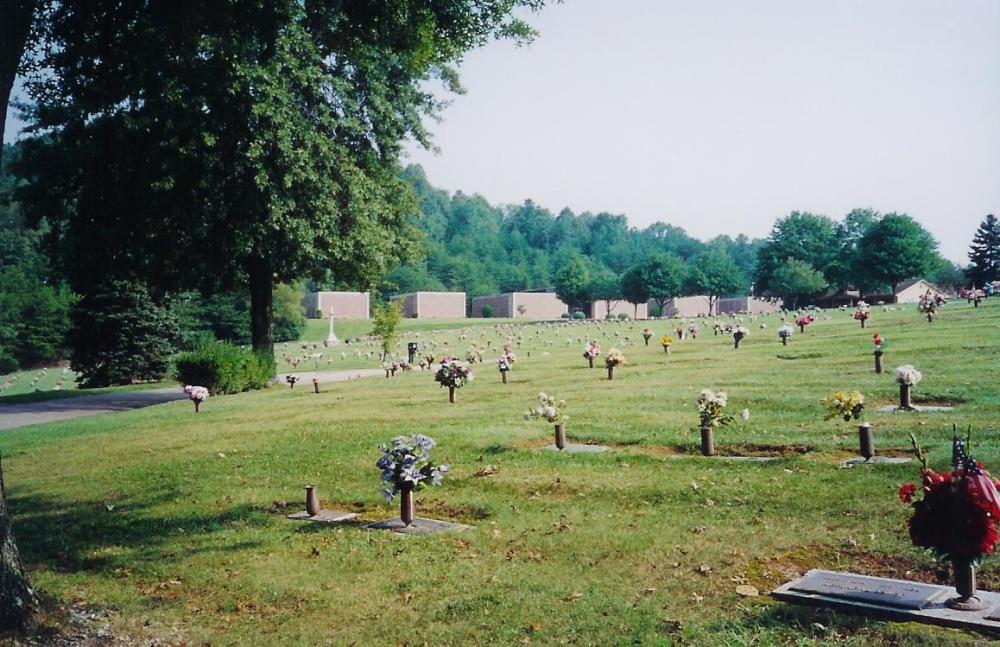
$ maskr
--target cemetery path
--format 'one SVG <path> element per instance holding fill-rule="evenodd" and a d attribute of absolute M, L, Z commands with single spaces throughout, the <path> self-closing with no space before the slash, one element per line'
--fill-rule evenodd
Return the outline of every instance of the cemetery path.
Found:
<path fill-rule="evenodd" d="M 22 404 L 0 405 L 0 431 L 32 425 L 129 410 L 186 399 L 186 395 L 178 388 L 171 387 L 152 390 L 80 396 Z M 296 373 L 304 386 L 309 385 L 314 377 L 321 383 L 337 382 L 383 375 L 382 369 L 355 369 L 347 370 Z M 284 384 L 285 374 L 280 374 L 277 379 Z"/>

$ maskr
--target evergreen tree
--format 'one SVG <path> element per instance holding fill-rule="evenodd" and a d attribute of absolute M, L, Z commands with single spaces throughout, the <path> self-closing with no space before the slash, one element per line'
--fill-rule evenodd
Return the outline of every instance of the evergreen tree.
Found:
<path fill-rule="evenodd" d="M 982 222 L 974 235 L 968 256 L 971 264 L 967 270 L 967 276 L 975 286 L 980 287 L 987 282 L 1000 280 L 1000 223 L 994 214 L 989 214 Z"/>

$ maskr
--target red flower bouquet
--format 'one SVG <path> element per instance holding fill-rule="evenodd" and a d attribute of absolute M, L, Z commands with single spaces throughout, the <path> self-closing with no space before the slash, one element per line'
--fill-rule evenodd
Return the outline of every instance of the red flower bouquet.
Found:
<path fill-rule="evenodd" d="M 913 442 L 923 466 L 921 470 L 923 498 L 916 500 L 917 486 L 911 483 L 903 485 L 898 492 L 901 500 L 912 505 L 914 510 L 909 523 L 909 534 L 914 545 L 932 550 L 938 557 L 954 561 L 967 561 L 977 564 L 983 557 L 993 553 L 1000 539 L 996 523 L 1000 516 L 1000 497 L 997 490 L 998 483 L 966 450 L 966 444 L 956 433 L 953 438 L 953 466 L 951 471 L 938 473 L 928 467 L 922 452 Z"/>

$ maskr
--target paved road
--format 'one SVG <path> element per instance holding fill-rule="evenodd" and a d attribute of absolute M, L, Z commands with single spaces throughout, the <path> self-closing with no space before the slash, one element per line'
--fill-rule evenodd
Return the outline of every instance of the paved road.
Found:
<path fill-rule="evenodd" d="M 0 431 L 30 425 L 110 413 L 155 405 L 188 398 L 179 388 L 165 388 L 153 390 L 79 396 L 39 402 L 9 405 L 0 405 Z M 345 381 L 359 378 L 385 375 L 383 370 L 377 369 L 346 370 L 296 373 L 301 381 L 300 385 L 309 388 L 314 377 L 322 383 Z M 285 374 L 280 374 L 277 379 L 284 385 Z"/>

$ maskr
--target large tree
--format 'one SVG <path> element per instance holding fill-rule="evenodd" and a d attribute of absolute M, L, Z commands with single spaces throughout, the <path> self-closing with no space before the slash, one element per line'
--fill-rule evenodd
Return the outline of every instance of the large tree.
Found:
<path fill-rule="evenodd" d="M 978 287 L 989 281 L 1000 280 L 1000 222 L 993 214 L 989 214 L 982 222 L 974 235 L 969 252 L 970 265 L 967 271 L 968 278 Z"/>
<path fill-rule="evenodd" d="M 776 221 L 767 240 L 758 250 L 755 270 L 754 291 L 759 294 L 773 291 L 772 280 L 775 273 L 789 258 L 807 263 L 820 272 L 829 283 L 835 271 L 834 267 L 840 251 L 840 243 L 835 222 L 828 217 L 804 212 L 793 211 L 787 216 Z"/>
<path fill-rule="evenodd" d="M 27 86 L 37 105 L 31 129 L 38 135 L 27 154 L 36 211 L 57 217 L 56 237 L 79 292 L 123 274 L 142 278 L 161 291 L 187 287 L 248 286 L 250 294 L 253 346 L 273 353 L 273 284 L 331 269 L 339 281 L 367 288 L 414 250 L 414 234 L 407 217 L 418 209 L 408 182 L 401 178 L 398 157 L 407 138 L 429 146 L 424 120 L 442 106 L 426 83 L 439 78 L 450 91 L 461 91 L 453 65 L 468 51 L 494 37 L 531 38 L 531 28 L 510 14 L 519 7 L 538 8 L 542 0 L 382 1 L 275 0 L 255 3 L 227 3 L 205 0 L 184 3 L 183 11 L 170 2 L 61 3 L 51 12 L 40 71 Z"/>
<path fill-rule="evenodd" d="M 605 310 L 604 317 L 609 318 L 613 310 L 624 297 L 622 289 L 622 282 L 621 277 L 605 267 L 599 266 L 590 272 L 590 278 L 587 291 L 590 299 L 604 302 Z M 598 313 L 591 313 L 595 318 Z"/>
<path fill-rule="evenodd" d="M 578 255 L 572 255 L 555 274 L 555 291 L 559 299 L 563 301 L 571 308 L 582 306 L 588 303 L 590 299 L 589 289 L 590 285 L 590 273 L 587 262 Z"/>
<path fill-rule="evenodd" d="M 38 598 L 28 582 L 13 535 L 11 517 L 6 503 L 2 464 L 0 461 L 0 632 L 12 630 L 22 632 L 26 631 L 31 623 L 34 612 L 38 605 Z"/>
<path fill-rule="evenodd" d="M 647 285 L 643 275 L 642 268 L 638 265 L 634 265 L 627 270 L 621 277 L 622 296 L 627 301 L 633 305 L 634 311 L 633 317 L 637 319 L 638 305 L 647 303 L 652 296 Z"/>
<path fill-rule="evenodd" d="M 646 258 L 635 266 L 641 283 L 645 288 L 645 292 L 659 304 L 661 314 L 663 312 L 667 301 L 682 294 L 687 276 L 687 269 L 684 262 L 678 257 L 672 254 L 655 254 Z"/>
<path fill-rule="evenodd" d="M 807 262 L 795 259 L 788 259 L 773 272 L 766 295 L 781 298 L 786 309 L 796 309 L 804 305 L 807 300 L 819 296 L 826 289 L 828 284 L 822 273 Z"/>
<path fill-rule="evenodd" d="M 889 213 L 873 224 L 859 240 L 857 246 L 859 273 L 867 285 L 889 285 L 893 295 L 899 283 L 907 279 L 921 277 L 939 267 L 941 260 L 937 252 L 937 242 L 921 225 L 905 214 Z"/>
<path fill-rule="evenodd" d="M 746 290 L 747 286 L 739 269 L 729 255 L 720 249 L 708 248 L 693 259 L 690 264 L 686 284 L 686 291 L 691 294 L 705 295 L 709 296 L 709 315 L 713 314 L 719 296 L 733 295 Z"/>
<path fill-rule="evenodd" d="M 32 28 L 33 19 L 37 10 L 38 0 L 0 0 L 0 162 L 3 156 L 2 143 L 4 139 L 5 128 L 10 99 L 17 74 L 24 60 Z"/>

